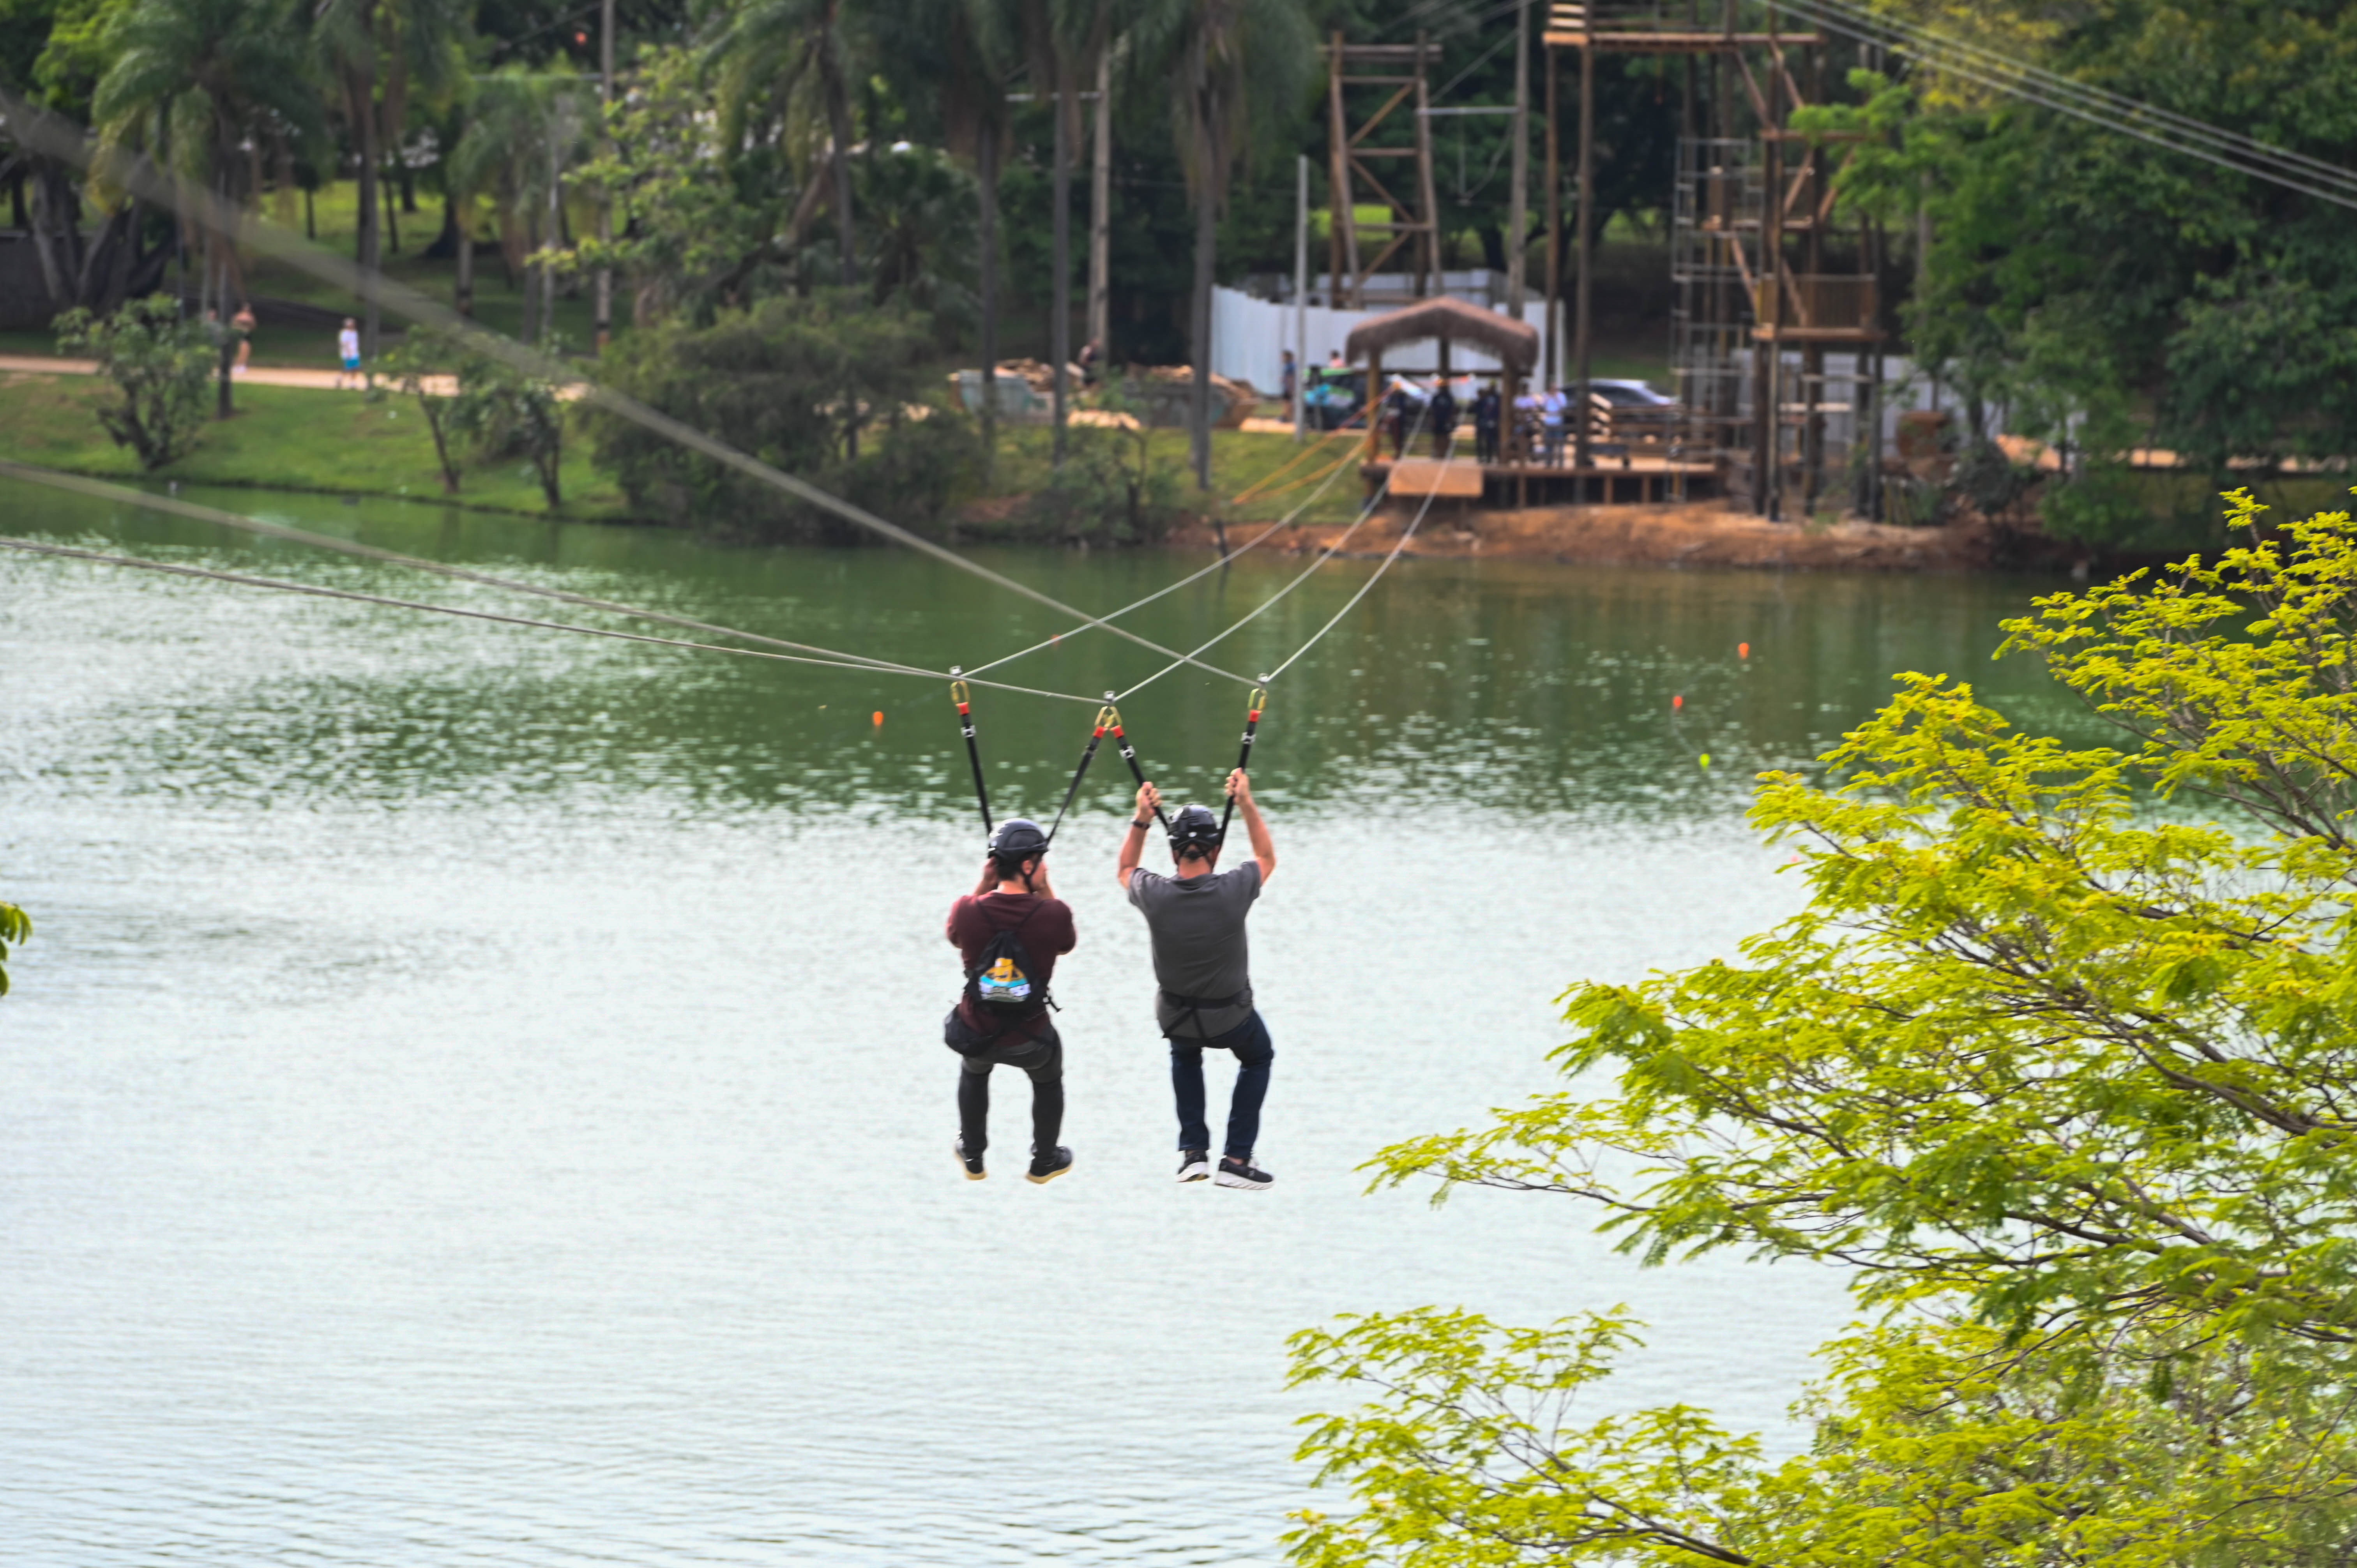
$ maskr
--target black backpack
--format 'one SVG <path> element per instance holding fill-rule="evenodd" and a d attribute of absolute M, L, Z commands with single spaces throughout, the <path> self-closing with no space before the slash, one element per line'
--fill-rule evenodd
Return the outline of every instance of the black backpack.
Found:
<path fill-rule="evenodd" d="M 1035 1014 L 1053 1004 L 1045 983 L 1036 978 L 1033 961 L 1018 933 L 1043 905 L 1036 903 L 1016 924 L 998 929 L 983 950 L 976 963 L 967 970 L 965 990 L 968 1000 L 975 1004 L 985 1016 L 996 1015 L 1009 1019 Z"/>

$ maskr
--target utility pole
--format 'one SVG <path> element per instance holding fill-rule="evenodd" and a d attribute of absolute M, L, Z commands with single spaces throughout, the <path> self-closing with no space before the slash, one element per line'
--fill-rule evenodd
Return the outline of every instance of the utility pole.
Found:
<path fill-rule="evenodd" d="M 1529 48 L 1528 0 L 1519 0 L 1516 15 L 1515 102 L 1512 121 L 1512 186 L 1507 255 L 1508 270 L 1508 314 L 1519 323 L 1524 317 L 1528 203 L 1527 188 L 1528 175 Z"/>
<path fill-rule="evenodd" d="M 1052 152 L 1051 239 L 1053 263 L 1050 338 L 1053 398 L 1052 465 L 1060 469 L 1066 457 L 1071 346 L 1071 242 L 1070 205 L 1072 102 L 1069 54 L 1063 43 L 1055 43 Z"/>
<path fill-rule="evenodd" d="M 1296 322 L 1294 371 L 1290 410 L 1297 445 L 1305 438 L 1305 391 L 1307 362 L 1308 257 L 1309 185 L 1309 160 L 1305 154 L 1297 158 L 1297 209 L 1295 283 Z"/>
<path fill-rule="evenodd" d="M 608 113 L 614 100 L 616 0 L 601 0 L 601 44 L 602 102 Z M 600 354 L 609 340 L 612 315 L 612 271 L 609 265 L 597 268 L 595 280 L 595 344 Z M 610 244 L 613 237 L 611 199 L 600 202 L 598 221 L 600 241 Z"/>
<path fill-rule="evenodd" d="M 1578 467 L 1585 471 L 1592 463 L 1591 312 L 1593 259 L 1595 46 L 1581 49 L 1580 113 L 1577 175 L 1578 191 L 1574 374 L 1577 384 L 1576 461 Z M 1586 478 L 1579 479 L 1583 497 Z"/>
<path fill-rule="evenodd" d="M 1092 361 L 1100 377 L 1106 374 L 1110 349 L 1109 312 L 1109 263 L 1111 185 L 1111 99 L 1113 47 L 1110 43 L 1099 54 L 1093 129 L 1089 302 L 1089 334 L 1096 351 Z"/>

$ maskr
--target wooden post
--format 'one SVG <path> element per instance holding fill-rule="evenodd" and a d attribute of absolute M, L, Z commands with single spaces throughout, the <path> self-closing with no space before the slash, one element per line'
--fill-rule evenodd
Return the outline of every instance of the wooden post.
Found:
<path fill-rule="evenodd" d="M 1545 115 L 1545 152 L 1546 179 L 1545 323 L 1540 390 L 1542 394 L 1556 383 L 1560 363 L 1557 318 L 1560 286 L 1560 168 L 1557 102 L 1557 50 L 1552 44 L 1546 47 Z"/>
<path fill-rule="evenodd" d="M 1512 166 L 1508 247 L 1508 314 L 1518 323 L 1524 320 L 1528 206 L 1527 179 L 1528 172 L 1529 51 L 1528 0 L 1519 0 L 1516 12 L 1515 95 L 1512 125 Z"/>
<path fill-rule="evenodd" d="M 1050 350 L 1052 380 L 1051 466 L 1060 470 L 1067 455 L 1071 346 L 1070 208 L 1073 98 L 1068 50 L 1055 46 L 1052 142 L 1051 210 Z"/>
<path fill-rule="evenodd" d="M 1089 340 L 1096 346 L 1095 368 L 1101 378 L 1108 373 L 1111 351 L 1109 316 L 1109 279 L 1112 120 L 1111 115 L 1112 49 L 1109 45 L 1100 52 L 1097 72 L 1097 92 L 1093 125 L 1089 295 Z"/>
<path fill-rule="evenodd" d="M 1445 291 L 1441 286 L 1440 229 L 1433 171 L 1426 59 L 1428 47 L 1425 34 L 1418 32 L 1415 70 L 1415 141 L 1423 232 L 1417 254 L 1416 297 Z"/>
<path fill-rule="evenodd" d="M 1380 412 L 1382 405 L 1382 356 L 1380 349 L 1370 349 L 1364 409 L 1367 432 L 1364 462 L 1376 461 L 1380 446 Z"/>
<path fill-rule="evenodd" d="M 1580 113 L 1578 134 L 1578 191 L 1575 341 L 1577 396 L 1576 466 L 1583 470 L 1592 466 L 1591 340 L 1592 264 L 1593 261 L 1595 47 L 1581 49 Z"/>
<path fill-rule="evenodd" d="M 1329 151 L 1330 171 L 1329 218 L 1329 285 L 1327 303 L 1329 307 L 1362 307 L 1357 284 L 1359 258 L 1349 154 L 1349 134 L 1344 102 L 1345 57 L 1341 31 L 1332 33 L 1329 52 Z"/>

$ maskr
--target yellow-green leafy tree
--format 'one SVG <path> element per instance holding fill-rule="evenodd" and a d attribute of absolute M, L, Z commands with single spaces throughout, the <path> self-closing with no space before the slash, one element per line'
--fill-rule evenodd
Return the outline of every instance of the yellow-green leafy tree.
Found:
<path fill-rule="evenodd" d="M 1302 1518 L 1295 1561 L 1317 1567 L 1584 1563 L 1814 1564 L 2330 1564 L 2357 1552 L 2357 525 L 2336 512 L 2258 538 L 2258 507 L 2238 492 L 2229 519 L 2251 542 L 2146 579 L 2045 598 L 2009 628 L 2007 651 L 2038 657 L 2117 735 L 2094 746 L 2018 730 L 1958 682 L 1918 674 L 1825 759 L 1825 779 L 1766 775 L 1753 820 L 1800 846 L 1810 905 L 1726 962 L 1567 993 L 1566 1088 L 1496 1113 L 1491 1123 L 1384 1150 L 1378 1177 L 1570 1195 L 1649 1262 L 1730 1248 L 1846 1269 L 1869 1319 L 1827 1348 L 1830 1373 L 1798 1406 L 1814 1440 L 1783 1461 L 1685 1405 L 1600 1418 L 1584 1409 L 1635 1327 L 1614 1313 L 1521 1330 L 1437 1309 L 1352 1319 L 1296 1337 L 1296 1380 L 1358 1386 L 1367 1402 L 1318 1418 L 1303 1452 L 1356 1508 Z"/>

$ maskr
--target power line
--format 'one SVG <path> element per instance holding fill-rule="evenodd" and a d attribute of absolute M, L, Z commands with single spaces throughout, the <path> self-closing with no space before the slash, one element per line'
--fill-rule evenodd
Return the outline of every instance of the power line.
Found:
<path fill-rule="evenodd" d="M 116 154 L 105 170 L 109 178 L 147 199 L 170 208 L 220 233 L 239 233 L 242 242 L 322 279 L 458 338 L 479 351 L 529 374 L 584 387 L 586 399 L 674 442 L 845 520 L 1040 605 L 1112 631 L 1115 636 L 1168 657 L 1177 652 L 1124 628 L 1114 627 L 729 446 L 623 393 L 590 381 L 574 367 L 492 332 L 382 274 L 317 250 L 266 220 L 231 210 L 209 190 L 159 174 L 146 156 Z M 52 113 L 35 113 L 12 93 L 0 89 L 0 112 L 18 141 L 88 172 L 93 157 L 85 134 Z M 1189 659 L 1210 672 L 1248 685 L 1246 677 Z"/>
<path fill-rule="evenodd" d="M 903 674 L 946 682 L 948 673 L 913 667 L 878 665 L 687 640 L 532 618 L 127 556 L 0 536 L 0 549 L 318 597 L 355 602 L 518 627 L 761 660 L 847 669 L 868 674 Z M 983 680 L 974 683 L 1004 691 L 1086 703 L 1099 699 Z"/>
<path fill-rule="evenodd" d="M 792 650 L 853 664 L 863 664 L 903 673 L 931 673 L 909 665 L 747 631 L 710 622 L 594 597 L 402 553 L 89 478 L 0 458 L 0 477 L 12 478 L 360 557 L 432 573 L 511 592 L 540 596 L 613 613 Z"/>
<path fill-rule="evenodd" d="M 1916 24 L 1861 14 L 1836 0 L 1770 0 L 1774 6 L 1813 25 L 1881 46 L 1974 83 L 2192 157 L 2345 208 L 2357 209 L 2357 173 L 2302 154 L 2065 76 Z"/>

